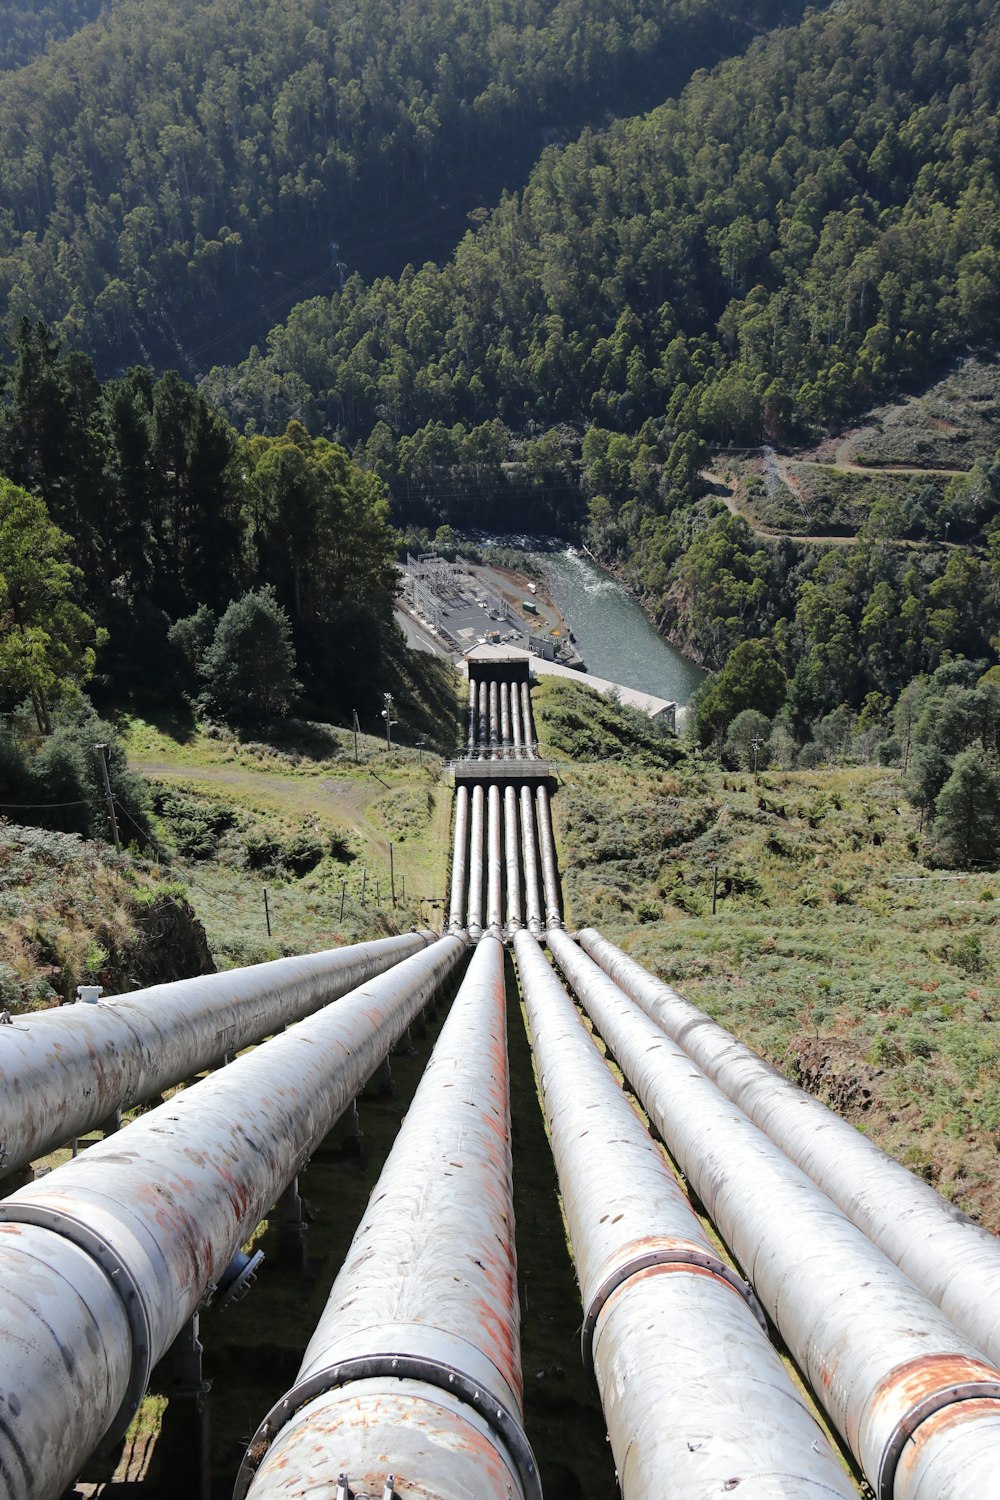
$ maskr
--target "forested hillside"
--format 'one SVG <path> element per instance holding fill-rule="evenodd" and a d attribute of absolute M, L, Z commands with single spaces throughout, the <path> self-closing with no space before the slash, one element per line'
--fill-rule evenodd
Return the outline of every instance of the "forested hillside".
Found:
<path fill-rule="evenodd" d="M 988 0 L 880 0 L 839 6 L 751 47 L 749 53 L 693 80 L 678 101 L 544 152 L 522 195 L 509 195 L 445 265 L 407 271 L 398 281 L 349 279 L 341 295 L 305 303 L 269 337 L 267 356 L 211 383 L 242 414 L 255 415 L 258 386 L 290 377 L 296 400 L 305 381 L 319 417 L 354 441 L 375 437 L 377 454 L 431 422 L 471 426 L 499 418 L 517 434 L 565 421 L 651 434 L 666 451 L 690 434 L 728 443 L 794 434 L 860 409 L 894 382 L 923 374 L 950 348 L 991 339 L 1000 329 L 1000 208 L 997 200 L 1000 16 Z M 682 480 L 691 469 L 683 446 L 675 457 Z"/>
<path fill-rule="evenodd" d="M 656 103 L 698 66 L 745 46 L 757 30 L 801 11 L 799 0 L 760 0 L 737 8 L 728 0 L 513 0 L 509 4 L 464 0 L 351 0 L 338 6 L 316 0 L 120 0 L 104 17 L 29 66 L 0 79 L 0 300 L 8 336 L 21 316 L 43 320 L 107 371 L 135 359 L 199 366 L 209 351 L 240 352 L 299 296 L 338 284 L 345 271 L 380 272 L 451 249 L 470 211 L 523 179 L 545 137 Z M 62 0 L 31 17 L 12 11 L 11 62 L 33 50 L 50 25 L 58 35 L 91 14 L 87 0 Z"/>
<path fill-rule="evenodd" d="M 20 68 L 54 44 L 88 24 L 109 8 L 113 0 L 0 0 L 0 72 Z"/>
<path fill-rule="evenodd" d="M 62 351 L 43 326 L 24 323 L 15 338 L 16 361 L 0 378 L 0 712 L 27 701 L 41 735 L 52 733 L 60 704 L 72 705 L 87 682 L 101 705 L 118 708 L 130 702 L 176 709 L 196 700 L 220 720 L 245 725 L 265 723 L 297 706 L 325 713 L 369 705 L 392 673 L 397 644 L 392 620 L 396 542 L 381 481 L 355 467 L 344 449 L 293 424 L 280 437 L 242 440 L 196 390 L 171 371 L 158 378 L 142 368 L 100 384 L 86 356 Z M 13 771 L 0 753 L 0 781 Z"/>

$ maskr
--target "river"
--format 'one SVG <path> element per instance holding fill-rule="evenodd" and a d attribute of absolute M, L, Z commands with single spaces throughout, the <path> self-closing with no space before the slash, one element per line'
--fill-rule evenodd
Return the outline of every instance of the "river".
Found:
<path fill-rule="evenodd" d="M 542 551 L 528 550 L 529 557 L 544 575 L 547 589 L 572 630 L 579 651 L 589 671 L 596 676 L 685 705 L 706 674 L 663 639 L 622 587 L 584 554 L 571 547 Z M 509 546 L 512 539 L 494 539 Z"/>

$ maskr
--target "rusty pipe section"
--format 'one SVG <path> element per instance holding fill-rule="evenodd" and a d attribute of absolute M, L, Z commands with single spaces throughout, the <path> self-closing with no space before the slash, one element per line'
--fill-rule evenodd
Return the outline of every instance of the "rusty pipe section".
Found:
<path fill-rule="evenodd" d="M 878 1500 L 917 1500 L 926 1468 L 942 1469 L 944 1448 L 964 1456 L 948 1473 L 947 1500 L 974 1500 L 991 1491 L 988 1475 L 1000 1473 L 1000 1374 L 940 1311 L 702 1072 L 687 1054 L 641 1011 L 566 934 L 554 928 L 546 935 L 550 949 L 739 1265 L 746 1270 L 761 1301 L 809 1383 L 858 1462 Z M 982 1407 L 978 1421 L 967 1414 L 973 1403 Z M 916 1436 L 931 1415 L 936 1421 Z"/>
<path fill-rule="evenodd" d="M 501 934 L 503 923 L 502 882 L 503 876 L 502 833 L 502 820 L 500 788 L 495 782 L 488 787 L 487 800 L 488 865 L 487 872 L 487 927 L 497 935 Z"/>
<path fill-rule="evenodd" d="M 972 1221 L 823 1104 L 791 1082 L 729 1032 L 591 928 L 577 934 L 582 948 L 667 1034 L 684 1049 L 727 1096 L 827 1193 L 859 1228 L 1000 1368 L 1000 1240 Z"/>
<path fill-rule="evenodd" d="M 530 788 L 525 785 L 520 789 L 520 805 L 526 921 L 529 930 L 537 935 L 543 930 L 541 897 L 539 883 L 534 804 Z"/>
<path fill-rule="evenodd" d="M 0 1390 L 4 1397 L 0 1427 L 0 1472 L 8 1486 L 4 1500 L 52 1500 L 62 1494 L 102 1435 L 105 1448 L 121 1437 L 142 1396 L 151 1370 L 198 1307 L 213 1295 L 236 1252 L 466 952 L 463 938 L 445 937 L 152 1111 L 82 1155 L 0 1202 L 0 1245 L 15 1246 L 0 1275 Z M 47 1279 L 18 1275 L 16 1232 L 31 1230 L 31 1248 L 49 1270 Z M 80 1279 L 83 1261 L 105 1278 Z M 18 1393 L 43 1390 L 45 1399 L 22 1401 Z M 31 1479 L 9 1481 L 12 1462 Z M 92 1316 L 83 1316 L 79 1297 L 84 1296 Z M 72 1297 L 61 1286 L 84 1289 Z"/>
<path fill-rule="evenodd" d="M 461 783 L 456 790 L 455 801 L 455 819 L 452 860 L 448 932 L 454 933 L 462 930 L 465 922 L 465 902 L 469 813 L 469 794 L 467 785 Z"/>
<path fill-rule="evenodd" d="M 545 902 L 545 926 L 563 927 L 559 890 L 556 852 L 553 834 L 548 788 L 541 784 L 536 790 L 537 817 L 542 874 Z"/>
<path fill-rule="evenodd" d="M 471 801 L 472 808 L 469 851 L 469 873 L 466 926 L 470 936 L 477 940 L 483 929 L 484 824 L 484 789 L 481 783 L 473 785 Z"/>
<path fill-rule="evenodd" d="M 248 1450 L 235 1487 L 236 1500 L 332 1494 L 338 1474 L 345 1474 L 351 1490 L 379 1494 L 388 1469 L 394 1476 L 393 1491 L 400 1499 L 443 1500 L 541 1500 L 537 1469 L 524 1433 L 511 1169 L 509 1098 L 502 943 L 490 933 L 481 940 L 305 1355 L 294 1387 L 270 1410 Z M 343 1414 L 352 1407 L 372 1421 L 365 1442 L 342 1432 Z M 485 1460 L 482 1474 L 470 1469 L 468 1455 Z"/>
<path fill-rule="evenodd" d="M 534 938 L 521 931 L 513 941 L 543 1106 L 584 1308 L 583 1355 L 596 1375 L 624 1500 L 662 1500 L 668 1475 L 671 1500 L 695 1500 L 736 1488 L 750 1496 L 793 1494 L 803 1500 L 857 1500 L 855 1489 L 788 1376 L 762 1325 L 764 1319 L 747 1284 L 719 1257 L 660 1152 L 606 1066 Z M 754 1486 L 766 1474 L 766 1488 Z"/>
<path fill-rule="evenodd" d="M 156 1097 L 161 1091 L 221 1062 L 227 1056 L 299 1020 L 425 946 L 434 936 L 427 932 L 390 938 L 151 987 L 116 999 L 61 1008 L 18 1019 L 0 1029 L 0 1177 L 109 1119 L 116 1111 Z"/>
<path fill-rule="evenodd" d="M 521 879 L 520 849 L 518 831 L 518 812 L 517 795 L 513 786 L 509 784 L 504 787 L 504 821 L 507 909 L 507 931 L 512 933 L 522 926 Z"/>

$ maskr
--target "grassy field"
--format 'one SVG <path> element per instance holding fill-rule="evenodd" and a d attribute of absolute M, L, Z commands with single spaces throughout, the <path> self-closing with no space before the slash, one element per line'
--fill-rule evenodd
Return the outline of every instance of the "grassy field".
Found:
<path fill-rule="evenodd" d="M 387 747 L 384 737 L 358 736 L 347 730 L 311 725 L 284 745 L 243 742 L 231 735 L 188 729 L 182 736 L 139 720 L 128 725 L 129 763 L 153 783 L 161 821 L 161 836 L 173 878 L 184 886 L 205 927 L 214 957 L 220 966 L 254 962 L 411 927 L 440 918 L 445 893 L 451 796 L 441 779 L 441 758 L 430 748 Z M 266 887 L 271 929 L 268 937 L 264 898 Z"/>
<path fill-rule="evenodd" d="M 868 767 L 752 775 L 728 773 L 696 759 L 668 770 L 602 761 L 574 764 L 553 804 L 568 925 L 595 925 L 811 1091 L 818 1093 L 899 1159 L 994 1231 L 1000 1230 L 1000 983 L 1000 878 L 994 873 L 947 877 L 921 863 L 919 823 L 893 773 Z M 550 743 L 544 689 L 537 708 L 543 747 Z"/>

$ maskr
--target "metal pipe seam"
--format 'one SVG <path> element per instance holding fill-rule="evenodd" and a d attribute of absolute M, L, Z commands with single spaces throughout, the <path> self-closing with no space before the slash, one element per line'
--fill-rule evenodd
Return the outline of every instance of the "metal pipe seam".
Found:
<path fill-rule="evenodd" d="M 927 1368 L 927 1360 L 915 1360 L 913 1372 L 917 1389 L 924 1385 L 929 1388 L 923 1396 L 914 1395 L 910 1408 L 899 1420 L 895 1430 L 886 1443 L 879 1465 L 877 1480 L 874 1487 L 877 1500 L 893 1500 L 899 1463 L 907 1444 L 915 1437 L 924 1422 L 947 1409 L 954 1409 L 964 1402 L 982 1400 L 1000 1403 L 1000 1375 L 984 1362 L 974 1359 L 953 1357 L 947 1360 L 950 1382 L 942 1387 L 939 1373 Z M 894 1379 L 906 1378 L 903 1371 L 894 1371 Z M 996 1407 L 996 1415 L 1000 1418 L 1000 1407 Z"/>
<path fill-rule="evenodd" d="M 702 1068 L 735 1104 L 800 1166 L 919 1288 L 1000 1368 L 1000 1240 L 973 1221 L 812 1095 L 805 1092 L 670 986 L 655 977 L 593 928 L 576 935 L 582 949 Z"/>
<path fill-rule="evenodd" d="M 503 945 L 496 934 L 485 934 L 477 947 L 404 1122 L 305 1353 L 295 1386 L 273 1407 L 250 1445 L 236 1494 L 247 1493 L 246 1480 L 263 1461 L 272 1438 L 305 1405 L 345 1382 L 389 1375 L 434 1385 L 471 1405 L 508 1449 L 526 1495 L 539 1498 L 537 1468 L 521 1426 L 522 1383 L 518 1341 L 519 1310 L 514 1245 Z M 280 1491 L 299 1480 L 283 1464 Z M 262 1482 L 249 1489 L 259 1499 L 276 1491 Z"/>
<path fill-rule="evenodd" d="M 64 1007 L 21 1019 L 0 1030 L 0 1175 L 8 1173 L 108 1120 L 117 1110 L 143 1102 L 221 1062 L 225 1056 L 303 1018 L 435 940 L 432 933 L 424 931 L 151 987 L 93 1004 Z"/>
<path fill-rule="evenodd" d="M 415 1355 L 385 1353 L 350 1358 L 315 1372 L 297 1384 L 270 1411 L 253 1437 L 237 1477 L 232 1500 L 245 1500 L 264 1453 L 302 1409 L 320 1397 L 359 1381 L 386 1377 L 396 1381 L 418 1381 L 427 1386 L 447 1392 L 463 1406 L 471 1407 L 502 1445 L 519 1480 L 525 1500 L 543 1500 L 538 1467 L 517 1413 L 481 1381 L 470 1377 L 460 1366 Z"/>
<path fill-rule="evenodd" d="M 660 1271 L 667 1273 L 683 1269 L 692 1269 L 709 1275 L 727 1286 L 748 1305 L 763 1332 L 767 1334 L 767 1319 L 752 1288 L 737 1271 L 720 1258 L 696 1246 L 683 1244 L 671 1236 L 650 1236 L 661 1241 L 659 1248 L 652 1247 L 622 1260 L 593 1294 L 585 1307 L 581 1336 L 581 1351 L 585 1366 L 592 1371 L 594 1331 L 606 1303 L 622 1285 L 641 1273 Z"/>
<path fill-rule="evenodd" d="M 7 1359 L 0 1368 L 0 1493 L 8 1500 L 38 1500 L 44 1493 L 42 1467 L 47 1464 L 68 1477 L 74 1470 L 75 1441 L 91 1452 L 117 1412 L 129 1374 L 130 1335 L 125 1305 L 109 1275 L 83 1250 L 60 1240 L 37 1224 L 0 1224 L 0 1326 L 12 1330 L 17 1360 Z M 24 1413 L 33 1415 L 35 1441 L 18 1426 Z M 68 1365 L 73 1367 L 73 1383 L 66 1380 Z M 50 1492 L 60 1495 L 64 1486 Z"/>
<path fill-rule="evenodd" d="M 393 1495 L 432 1500 L 528 1500 L 507 1450 L 474 1408 L 440 1387 L 382 1377 L 355 1381 L 349 1386 L 338 1387 L 308 1404 L 275 1438 L 261 1464 L 254 1490 L 274 1477 L 289 1500 L 288 1475 L 299 1476 L 299 1495 L 332 1495 L 341 1475 L 353 1493 L 384 1497 L 388 1466 L 379 1456 L 393 1453 Z M 413 1473 L 420 1475 L 417 1485 L 410 1484 Z"/>
<path fill-rule="evenodd" d="M 64 1211 L 28 1203 L 19 1208 L 16 1219 L 5 1222 L 38 1227 L 71 1242 L 102 1270 L 121 1301 L 128 1323 L 131 1354 L 128 1379 L 121 1402 L 101 1440 L 101 1448 L 110 1451 L 124 1435 L 143 1397 L 153 1366 L 153 1316 L 143 1292 L 143 1281 L 133 1271 L 128 1259 L 105 1237 Z M 128 1247 L 132 1255 L 143 1258 L 149 1271 L 156 1272 L 137 1240 Z"/>
<path fill-rule="evenodd" d="M 753 1500 L 795 1495 L 796 1500 L 856 1500 L 856 1492 L 761 1326 L 761 1312 L 751 1289 L 715 1275 L 716 1250 L 662 1153 L 610 1071 L 576 1009 L 533 938 L 519 932 L 514 947 L 542 1104 L 583 1306 L 597 1310 L 590 1349 L 585 1327 L 585 1362 L 593 1365 L 624 1500 L 662 1500 L 666 1473 L 672 1500 L 697 1500 L 745 1484 Z M 656 1264 L 659 1255 L 687 1248 L 690 1259 Z M 642 1267 L 645 1251 L 654 1264 Z"/>
<path fill-rule="evenodd" d="M 921 1406 L 936 1390 L 944 1393 L 953 1413 L 981 1397 L 983 1383 L 1000 1382 L 1000 1372 L 980 1362 L 979 1353 L 828 1198 L 713 1085 L 690 1058 L 655 1025 L 565 934 L 554 930 L 547 939 L 554 956 L 597 1026 L 738 1263 L 751 1272 L 754 1289 L 881 1500 L 914 1500 L 912 1491 L 895 1485 L 901 1468 L 896 1454 Z M 981 1493 L 963 1470 L 953 1475 L 948 1500 L 981 1500 Z M 906 1470 L 910 1484 L 919 1484 L 919 1467 Z M 934 1461 L 934 1443 L 926 1443 L 924 1460 Z M 993 1457 L 1000 1471 L 1000 1446 Z"/>
<path fill-rule="evenodd" d="M 89 1232 L 118 1255 L 132 1283 L 115 1294 L 124 1315 L 126 1293 L 137 1291 L 150 1325 L 150 1364 L 156 1364 L 203 1300 L 217 1286 L 234 1255 L 412 1021 L 468 950 L 464 939 L 447 936 L 147 1114 L 113 1137 L 0 1202 L 0 1227 L 51 1214 L 46 1233 L 55 1264 L 81 1254 L 81 1235 Z M 77 1322 L 55 1330 L 64 1359 L 49 1371 L 50 1401 L 77 1415 L 65 1441 L 73 1466 L 50 1473 L 44 1465 L 50 1439 L 39 1426 L 45 1413 L 22 1406 L 16 1423 L 6 1413 L 8 1437 L 32 1453 L 38 1478 L 32 1496 L 60 1495 L 92 1450 L 79 1435 L 90 1430 L 77 1374 L 93 1359 Z M 8 1389 L 37 1354 L 0 1321 L 0 1366 Z M 112 1408 L 122 1419 L 132 1367 L 132 1334 L 125 1323 L 116 1357 L 126 1369 Z M 124 1278 L 113 1270 L 101 1276 L 117 1288 Z"/>

